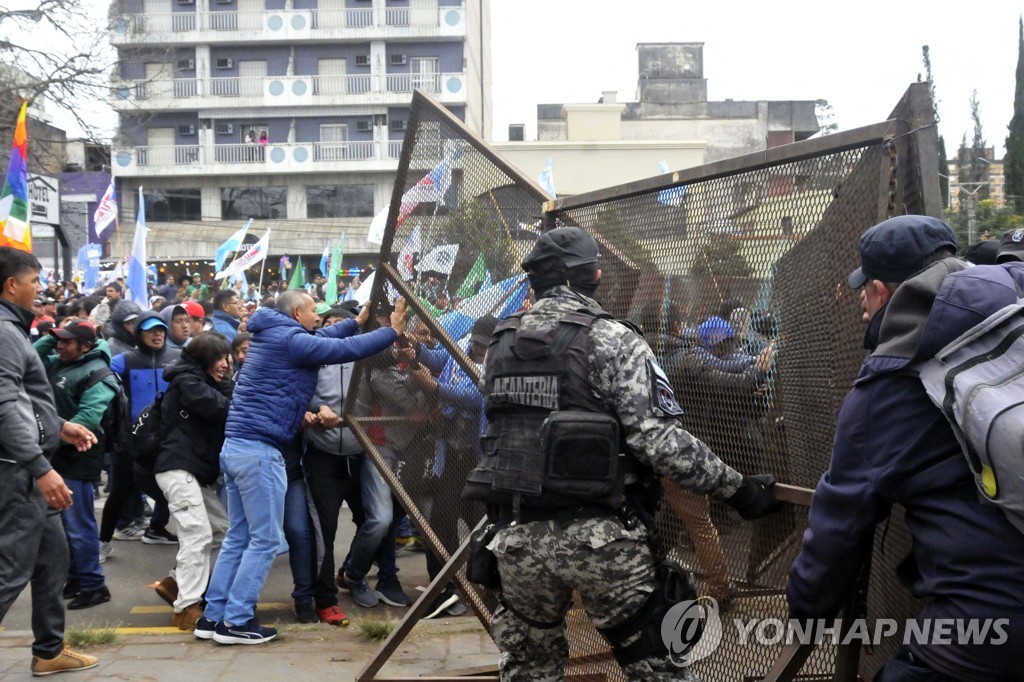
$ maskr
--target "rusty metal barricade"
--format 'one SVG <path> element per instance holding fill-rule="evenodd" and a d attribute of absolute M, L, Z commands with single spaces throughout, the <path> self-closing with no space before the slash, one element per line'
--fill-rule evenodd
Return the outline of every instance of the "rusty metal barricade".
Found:
<path fill-rule="evenodd" d="M 902 212 L 940 215 L 935 127 L 927 84 L 914 84 L 887 119 L 877 124 L 555 201 L 427 96 L 415 93 L 372 298 L 378 315 L 400 294 L 417 316 L 409 331 L 435 349 L 422 356 L 426 371 L 382 356 L 358 364 L 346 411 L 350 425 L 437 557 L 429 599 L 452 577 L 484 624 L 495 606 L 495 598 L 467 582 L 460 563 L 468 534 L 483 516 L 483 509 L 459 498 L 466 474 L 476 461 L 481 415 L 464 383 L 479 380 L 480 362 L 467 354 L 469 327 L 483 314 L 502 316 L 518 311 L 530 295 L 519 263 L 542 231 L 557 225 L 579 225 L 598 239 L 604 276 L 596 297 L 608 311 L 639 325 L 674 386 L 685 412 L 684 425 L 742 473 L 772 472 L 785 485 L 786 511 L 754 523 L 743 522 L 731 509 L 668 484 L 658 520 L 669 555 L 695 573 L 701 593 L 727 602 L 722 621 L 787 618 L 784 584 L 806 528 L 809 491 L 828 466 L 837 411 L 864 357 L 859 302 L 844 280 L 858 264 L 857 239 L 870 225 Z M 738 631 L 726 623 L 718 649 L 693 665 L 702 680 L 793 679 L 852 680 L 872 673 L 894 652 L 898 636 L 874 650 L 825 644 L 815 649 L 743 642 Z M 895 580 L 894 566 L 909 549 L 909 535 L 897 509 L 888 523 L 885 551 L 874 550 L 866 616 L 907 618 L 917 607 Z M 567 677 L 624 680 L 607 647 L 577 603 L 567 618 L 570 649 Z M 730 382 L 703 368 L 696 348 L 707 347 L 728 324 L 734 359 L 757 368 Z M 372 679 L 427 604 L 418 604 L 359 679 Z M 864 592 L 851 595 L 851 609 L 865 601 Z"/>

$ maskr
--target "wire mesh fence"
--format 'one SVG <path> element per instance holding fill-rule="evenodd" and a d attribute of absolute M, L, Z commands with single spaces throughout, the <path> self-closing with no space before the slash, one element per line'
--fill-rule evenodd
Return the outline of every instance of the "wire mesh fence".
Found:
<path fill-rule="evenodd" d="M 519 263 L 542 231 L 556 225 L 580 226 L 598 239 L 604 276 L 596 297 L 609 312 L 638 324 L 673 385 L 685 412 L 684 424 L 728 463 L 743 473 L 772 473 L 782 482 L 812 488 L 829 464 L 836 412 L 864 357 L 859 300 L 845 285 L 845 276 L 858 265 L 857 242 L 862 231 L 893 213 L 936 213 L 938 205 L 931 104 L 925 87 L 912 86 L 888 120 L 875 125 L 648 180 L 554 201 L 426 96 L 415 95 L 395 191 L 373 296 L 378 317 L 399 294 L 406 295 L 416 313 L 409 330 L 421 347 L 418 361 L 400 353 L 359 364 L 348 411 L 355 429 L 437 557 L 427 561 L 432 577 L 484 514 L 483 508 L 460 499 L 466 475 L 478 458 L 482 400 L 476 386 L 482 362 L 467 343 L 472 324 L 486 314 L 501 317 L 521 310 L 531 294 Z M 753 644 L 733 622 L 786 617 L 785 582 L 807 524 L 807 509 L 795 506 L 757 523 L 744 523 L 734 511 L 665 482 L 666 495 L 657 518 L 669 555 L 694 572 L 701 592 L 722 604 L 721 644 L 694 667 L 703 680 L 759 679 L 779 656 L 783 644 Z M 906 618 L 914 607 L 894 577 L 893 566 L 907 551 L 909 539 L 898 513 L 892 518 L 884 552 L 875 551 L 867 615 Z M 571 655 L 567 674 L 623 679 L 606 645 L 578 606 L 567 617 Z M 809 679 L 836 679 L 855 670 L 838 671 L 836 646 L 821 646 L 800 670 Z M 489 618 L 495 598 L 465 581 L 461 570 L 456 580 L 482 621 Z M 871 673 L 893 652 L 884 647 L 860 658 L 860 672 Z"/>

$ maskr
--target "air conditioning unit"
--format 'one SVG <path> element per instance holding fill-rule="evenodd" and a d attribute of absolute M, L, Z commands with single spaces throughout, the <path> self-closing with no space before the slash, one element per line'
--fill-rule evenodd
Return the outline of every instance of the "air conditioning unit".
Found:
<path fill-rule="evenodd" d="M 216 123 L 216 134 L 234 134 L 234 125 L 231 123 Z"/>
<path fill-rule="evenodd" d="M 193 125 L 179 125 L 178 130 L 179 134 L 186 136 L 192 136 L 196 134 L 196 127 Z"/>
<path fill-rule="evenodd" d="M 390 122 L 390 129 L 393 131 L 406 131 L 406 121 L 404 120 L 392 119 Z"/>
<path fill-rule="evenodd" d="M 362 132 L 372 132 L 373 127 L 371 121 L 365 120 L 357 121 L 356 126 L 357 131 Z"/>
<path fill-rule="evenodd" d="M 234 65 L 232 59 L 228 58 L 218 58 L 216 61 L 216 69 L 232 69 Z"/>
<path fill-rule="evenodd" d="M 195 69 L 195 61 L 192 59 L 182 59 L 177 62 L 177 67 L 179 71 L 190 71 Z"/>
<path fill-rule="evenodd" d="M 391 54 L 390 57 L 390 64 L 395 65 L 403 65 L 407 64 L 407 56 L 403 54 Z"/>
<path fill-rule="evenodd" d="M 355 60 L 355 64 L 358 66 L 370 66 L 370 55 L 356 55 Z"/>

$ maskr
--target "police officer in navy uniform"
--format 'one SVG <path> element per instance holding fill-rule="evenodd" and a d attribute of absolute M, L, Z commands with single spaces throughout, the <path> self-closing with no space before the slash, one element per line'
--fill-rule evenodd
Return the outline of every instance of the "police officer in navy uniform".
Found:
<path fill-rule="evenodd" d="M 630 680 L 695 680 L 693 672 L 671 661 L 660 634 L 662 621 L 670 606 L 649 536 L 660 488 L 657 477 L 666 476 L 684 489 L 725 501 L 747 519 L 759 518 L 781 507 L 771 494 L 772 476 L 742 476 L 679 425 L 681 411 L 669 382 L 639 332 L 605 312 L 593 297 L 601 278 L 596 240 L 581 228 L 562 227 L 543 234 L 522 264 L 538 299 L 530 311 L 507 318 L 496 327 L 485 361 L 484 391 L 487 425 L 482 441 L 483 459 L 468 477 L 465 497 L 485 501 L 497 532 L 485 541 L 497 560 L 503 595 L 491 623 L 493 638 L 501 651 L 501 679 L 520 681 L 563 680 L 568 651 L 564 620 L 577 589 L 591 620 L 612 647 L 616 659 Z"/>

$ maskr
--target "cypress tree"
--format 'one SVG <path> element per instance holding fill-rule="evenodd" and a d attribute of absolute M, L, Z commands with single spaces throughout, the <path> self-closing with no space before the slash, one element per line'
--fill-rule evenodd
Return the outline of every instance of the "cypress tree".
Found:
<path fill-rule="evenodd" d="M 1004 191 L 1016 214 L 1024 216 L 1024 16 L 1019 21 L 1019 41 L 1013 116 L 1008 127 L 1009 133 L 1006 139 L 1006 153 L 1004 159 Z"/>

